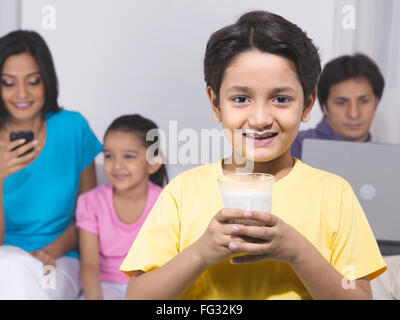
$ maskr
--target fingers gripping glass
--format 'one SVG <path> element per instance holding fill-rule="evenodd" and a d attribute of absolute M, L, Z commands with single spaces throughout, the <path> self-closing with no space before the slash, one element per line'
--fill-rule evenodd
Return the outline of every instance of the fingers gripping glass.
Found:
<path fill-rule="evenodd" d="M 33 132 L 31 131 L 11 131 L 10 136 L 10 142 L 21 139 L 25 139 L 25 142 L 22 144 L 12 149 L 12 151 L 13 151 L 25 145 L 33 140 L 34 136 Z M 33 151 L 35 149 L 31 148 L 23 154 L 21 155 L 18 156 L 21 157 Z"/>

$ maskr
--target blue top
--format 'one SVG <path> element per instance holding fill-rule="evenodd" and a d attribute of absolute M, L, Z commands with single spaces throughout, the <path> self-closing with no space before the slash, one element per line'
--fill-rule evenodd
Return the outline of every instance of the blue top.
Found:
<path fill-rule="evenodd" d="M 317 125 L 315 129 L 311 129 L 303 131 L 300 131 L 291 146 L 291 156 L 296 158 L 301 159 L 302 153 L 302 146 L 303 140 L 308 138 L 311 139 L 337 140 L 347 141 L 347 140 L 337 134 L 329 125 L 326 120 L 326 117 L 324 116 L 320 123 Z M 371 141 L 371 136 L 372 135 L 368 134 L 367 142 Z"/>
<path fill-rule="evenodd" d="M 95 158 L 102 150 L 102 145 L 96 137 L 85 118 L 78 112 L 62 110 L 57 113 L 51 113 L 46 116 L 46 141 L 38 157 L 28 166 L 4 179 L 3 186 L 3 204 L 5 220 L 5 234 L 4 245 L 13 245 L 28 251 L 38 250 L 55 240 L 71 224 L 75 216 L 75 204 L 79 188 L 81 171 L 91 164 Z M 77 250 L 73 250 L 65 255 L 78 258 Z"/>

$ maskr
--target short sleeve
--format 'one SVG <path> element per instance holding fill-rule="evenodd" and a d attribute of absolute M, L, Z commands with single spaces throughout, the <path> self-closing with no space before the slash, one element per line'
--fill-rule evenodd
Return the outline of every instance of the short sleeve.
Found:
<path fill-rule="evenodd" d="M 81 136 L 80 141 L 81 141 L 79 153 L 80 155 L 80 172 L 86 168 L 93 162 L 95 158 L 102 150 L 102 145 L 92 130 L 87 120 L 81 115 L 80 128 Z"/>
<path fill-rule="evenodd" d="M 372 231 L 366 217 L 360 204 L 350 185 L 343 186 L 340 202 L 340 218 L 338 230 L 333 239 L 331 264 L 334 266 L 336 270 L 349 280 L 353 280 L 368 276 L 371 281 L 386 270 L 386 266 Z"/>
<path fill-rule="evenodd" d="M 76 212 L 76 226 L 81 229 L 85 230 L 94 234 L 98 235 L 98 220 L 96 215 L 96 211 L 93 204 L 91 203 L 90 198 L 88 192 L 79 196 L 77 201 Z"/>
<path fill-rule="evenodd" d="M 180 244 L 179 239 L 180 226 L 179 211 L 179 206 L 180 200 L 169 185 L 164 188 L 148 216 L 123 262 L 119 269 L 130 277 L 133 271 L 140 270 L 147 272 L 162 266 L 179 253 Z"/>

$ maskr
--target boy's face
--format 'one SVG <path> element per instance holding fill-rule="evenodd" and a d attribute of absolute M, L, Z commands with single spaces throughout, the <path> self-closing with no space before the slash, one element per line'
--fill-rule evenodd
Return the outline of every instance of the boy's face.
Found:
<path fill-rule="evenodd" d="M 215 95 L 211 88 L 207 88 L 213 111 L 215 121 L 222 122 L 223 128 L 229 131 L 234 139 L 226 138 L 231 141 L 234 151 L 251 160 L 258 162 L 270 161 L 282 156 L 290 157 L 290 146 L 297 134 L 301 120 L 305 122 L 309 120 L 310 113 L 315 97 L 315 92 L 311 98 L 309 106 L 304 110 L 304 98 L 302 85 L 298 79 L 294 64 L 286 58 L 272 54 L 254 50 L 244 52 L 235 57 L 225 71 L 220 90 L 220 98 L 218 108 Z"/>
<path fill-rule="evenodd" d="M 364 77 L 360 78 L 352 78 L 335 84 L 330 87 L 329 94 L 327 101 L 327 106 L 323 105 L 323 111 L 326 117 L 328 123 L 335 132 L 340 136 L 349 140 L 361 142 L 366 141 L 368 137 L 370 127 L 372 123 L 378 101 L 368 80 Z"/>

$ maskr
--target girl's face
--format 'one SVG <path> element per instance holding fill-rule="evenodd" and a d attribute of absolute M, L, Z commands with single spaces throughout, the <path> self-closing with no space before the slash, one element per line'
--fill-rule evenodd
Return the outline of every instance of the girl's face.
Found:
<path fill-rule="evenodd" d="M 219 108 L 217 104 L 215 95 L 211 88 L 206 88 L 213 108 L 214 120 L 222 123 L 224 129 L 228 131 L 233 139 L 227 137 L 231 142 L 234 151 L 253 161 L 260 162 L 267 162 L 282 156 L 290 157 L 290 146 L 297 134 L 301 121 L 308 121 L 310 112 L 315 98 L 314 94 L 309 107 L 304 109 L 303 89 L 296 72 L 294 64 L 289 60 L 280 56 L 255 50 L 251 50 L 242 53 L 235 57 L 225 71 L 220 90 Z"/>
<path fill-rule="evenodd" d="M 45 89 L 42 77 L 38 66 L 34 58 L 28 53 L 23 53 L 16 55 L 12 55 L 5 60 L 1 74 L 1 98 L 3 101 L 6 109 L 14 120 L 31 120 L 41 116 L 41 111 L 45 102 Z"/>
<path fill-rule="evenodd" d="M 110 131 L 106 136 L 104 143 L 104 169 L 107 177 L 117 190 L 122 191 L 127 191 L 132 190 L 136 187 L 147 182 L 150 174 L 154 173 L 153 168 L 146 160 L 146 149 L 139 137 L 132 133 L 119 131 Z"/>

